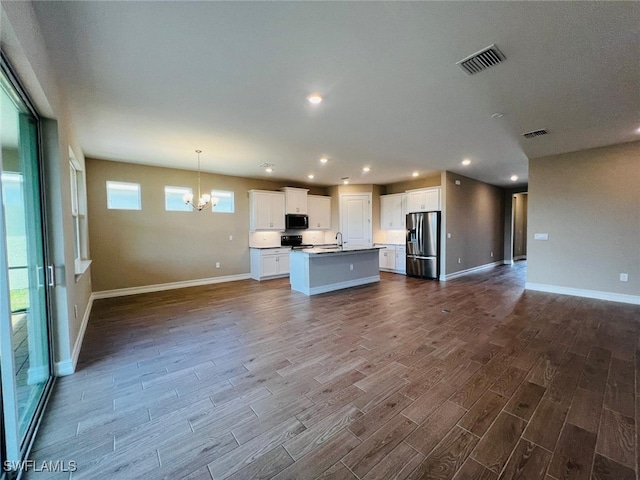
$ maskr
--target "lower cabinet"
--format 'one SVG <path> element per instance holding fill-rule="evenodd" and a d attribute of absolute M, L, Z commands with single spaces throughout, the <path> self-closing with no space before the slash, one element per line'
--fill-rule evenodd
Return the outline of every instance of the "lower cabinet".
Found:
<path fill-rule="evenodd" d="M 288 276 L 290 271 L 289 260 L 290 248 L 277 247 L 279 248 L 250 248 L 251 272 L 251 278 L 257 280 L 261 280 Z"/>
<path fill-rule="evenodd" d="M 381 244 L 376 244 L 376 246 L 383 247 L 379 251 L 379 266 L 380 270 L 389 271 L 389 272 L 405 274 L 406 272 L 406 247 L 403 245 Z"/>

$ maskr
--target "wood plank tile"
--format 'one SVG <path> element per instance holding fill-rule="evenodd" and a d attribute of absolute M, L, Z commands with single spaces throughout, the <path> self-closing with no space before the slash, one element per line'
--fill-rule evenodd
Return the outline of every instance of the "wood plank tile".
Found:
<path fill-rule="evenodd" d="M 597 453 L 596 453 L 594 461 L 593 470 L 591 480 L 636 480 L 635 471 Z"/>
<path fill-rule="evenodd" d="M 447 480 L 453 478 L 456 472 L 464 463 L 471 452 L 478 442 L 478 438 L 474 435 L 456 426 L 449 433 L 416 470 L 411 473 L 408 478 L 412 479 Z"/>
<path fill-rule="evenodd" d="M 342 462 L 337 462 L 337 463 L 318 476 L 316 480 L 357 480 L 357 478 Z"/>
<path fill-rule="evenodd" d="M 627 467 L 635 469 L 636 456 L 635 433 L 635 422 L 633 418 L 627 417 L 617 412 L 611 411 L 605 408 L 602 412 L 602 416 L 599 429 L 598 438 L 595 451 Z"/>
<path fill-rule="evenodd" d="M 367 474 L 374 467 L 417 427 L 417 425 L 402 415 L 396 415 L 372 435 L 365 440 L 342 459 L 343 463 L 360 478 Z"/>
<path fill-rule="evenodd" d="M 517 416 L 527 421 L 530 419 L 537 406 L 545 392 L 545 388 L 537 384 L 526 381 L 519 388 L 505 407 L 505 411 Z"/>
<path fill-rule="evenodd" d="M 225 478 L 230 480 L 259 479 L 269 479 L 283 470 L 295 462 L 280 445 L 261 456 L 255 461 L 245 466 L 241 469 Z"/>
<path fill-rule="evenodd" d="M 482 437 L 489 427 L 493 422 L 507 402 L 507 398 L 488 390 L 458 423 L 462 427 L 480 437 Z"/>
<path fill-rule="evenodd" d="M 324 402 L 328 398 L 332 396 L 336 393 L 346 388 L 351 386 L 366 376 L 364 374 L 356 370 L 352 370 L 342 375 L 337 377 L 330 381 L 324 384 L 319 388 L 313 391 L 306 393 L 307 397 L 316 404 Z"/>
<path fill-rule="evenodd" d="M 424 460 L 424 456 L 416 451 L 404 442 L 402 442 L 396 447 L 390 453 L 363 477 L 363 480 L 398 480 L 406 478 Z"/>
<path fill-rule="evenodd" d="M 558 479 L 563 479 L 588 480 L 590 476 L 596 441 L 596 435 L 571 424 L 565 423 L 548 469 L 548 474 Z"/>
<path fill-rule="evenodd" d="M 547 467 L 551 459 L 551 453 L 525 440 L 520 440 L 507 464 L 499 478 L 501 480 L 533 480 L 544 479 Z"/>
<path fill-rule="evenodd" d="M 497 474 L 491 471 L 477 462 L 473 458 L 468 458 L 460 470 L 459 469 L 453 480 L 497 480 Z"/>
<path fill-rule="evenodd" d="M 350 403 L 333 414 L 326 417 L 305 431 L 286 442 L 284 446 L 288 453 L 296 460 L 330 440 L 334 436 L 351 423 L 364 415 Z"/>
<path fill-rule="evenodd" d="M 543 447 L 549 451 L 553 451 L 560 434 L 563 425 L 568 412 L 567 406 L 543 399 L 540 403 L 529 423 L 522 437 L 536 444 Z"/>
<path fill-rule="evenodd" d="M 624 383 L 618 382 L 610 377 L 605 388 L 604 399 L 604 406 L 609 409 L 617 412 L 629 417 L 633 417 L 635 414 L 635 404 L 634 383 Z"/>
<path fill-rule="evenodd" d="M 449 398 L 454 391 L 453 387 L 440 383 L 439 383 L 416 400 L 410 405 L 404 409 L 402 413 L 417 424 L 421 424 L 435 409 Z"/>
<path fill-rule="evenodd" d="M 284 470 L 274 477 L 274 480 L 298 480 L 302 478 L 314 478 L 320 475 L 328 468 L 333 465 L 350 451 L 361 443 L 350 431 L 342 430 L 329 441 Z"/>
<path fill-rule="evenodd" d="M 296 417 L 308 428 L 319 422 L 326 417 L 336 412 L 348 404 L 353 402 L 365 393 L 354 385 L 350 386 L 336 393 L 330 397 L 325 397 L 324 401 L 306 409 L 300 413 L 296 412 Z"/>
<path fill-rule="evenodd" d="M 516 445 L 526 425 L 525 421 L 506 412 L 501 412 L 494 423 L 490 428 L 473 452 L 472 457 L 480 463 L 496 473 L 500 472 L 506 463 L 512 451 Z"/>
<path fill-rule="evenodd" d="M 567 422 L 593 433 L 597 433 L 600 420 L 601 409 L 603 402 L 603 395 L 586 390 L 581 388 L 577 388 L 573 401 L 568 413 Z"/>
<path fill-rule="evenodd" d="M 527 373 L 526 371 L 513 366 L 509 366 L 490 387 L 490 390 L 502 396 L 509 398 L 516 390 L 523 381 Z"/>
<path fill-rule="evenodd" d="M 409 445 L 419 452 L 426 456 L 433 450 L 440 441 L 444 438 L 457 422 L 466 412 L 463 408 L 447 400 L 429 416 L 420 427 L 415 430 L 405 441 Z"/>
<path fill-rule="evenodd" d="M 365 439 L 396 415 L 412 402 L 409 398 L 397 392 L 396 392 L 375 407 L 350 425 L 348 429 L 361 440 Z"/>
<path fill-rule="evenodd" d="M 354 400 L 352 404 L 365 413 L 373 409 L 381 402 L 394 393 L 400 390 L 408 384 L 407 381 L 394 375 L 389 377 L 384 380 L 375 388 Z"/>

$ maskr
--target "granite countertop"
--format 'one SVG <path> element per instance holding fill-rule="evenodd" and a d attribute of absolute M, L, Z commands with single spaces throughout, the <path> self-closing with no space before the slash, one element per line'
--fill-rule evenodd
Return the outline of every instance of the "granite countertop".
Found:
<path fill-rule="evenodd" d="M 292 250 L 293 253 L 297 253 L 297 252 L 316 255 L 321 254 L 351 253 L 356 252 L 362 251 L 379 250 L 383 248 L 378 246 L 366 247 L 347 247 L 329 246 L 324 247 L 315 247 L 306 249 L 298 250 Z"/>

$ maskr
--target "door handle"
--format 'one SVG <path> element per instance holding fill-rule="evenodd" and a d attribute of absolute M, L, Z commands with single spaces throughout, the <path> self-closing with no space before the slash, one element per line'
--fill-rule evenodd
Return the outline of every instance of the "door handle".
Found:
<path fill-rule="evenodd" d="M 47 268 L 48 276 L 48 280 L 47 282 L 49 287 L 55 287 L 55 269 L 54 265 L 48 265 Z"/>

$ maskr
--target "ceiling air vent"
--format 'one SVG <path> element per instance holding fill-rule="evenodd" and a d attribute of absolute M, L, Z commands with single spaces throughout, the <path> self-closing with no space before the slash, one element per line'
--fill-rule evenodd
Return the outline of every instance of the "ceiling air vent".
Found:
<path fill-rule="evenodd" d="M 548 134 L 548 132 L 544 129 L 539 129 L 541 130 L 537 130 L 528 132 L 521 134 L 526 138 L 533 138 L 544 135 Z"/>
<path fill-rule="evenodd" d="M 475 74 L 492 67 L 500 63 L 506 59 L 505 55 L 493 44 L 456 63 L 458 65 L 469 75 Z"/>

